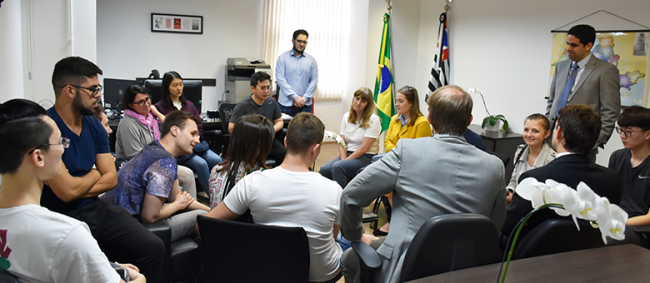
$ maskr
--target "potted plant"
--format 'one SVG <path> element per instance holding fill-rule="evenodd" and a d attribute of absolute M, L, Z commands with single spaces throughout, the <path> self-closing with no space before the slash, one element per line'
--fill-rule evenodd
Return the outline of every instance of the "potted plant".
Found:
<path fill-rule="evenodd" d="M 483 119 L 482 126 L 483 129 L 486 129 L 486 131 L 499 131 L 502 121 L 503 123 L 503 130 L 506 131 L 510 128 L 507 120 L 503 114 L 491 115 L 487 108 L 484 98 L 482 94 L 478 88 L 471 88 L 467 91 L 470 93 L 477 93 L 481 96 L 483 104 L 488 116 Z"/>

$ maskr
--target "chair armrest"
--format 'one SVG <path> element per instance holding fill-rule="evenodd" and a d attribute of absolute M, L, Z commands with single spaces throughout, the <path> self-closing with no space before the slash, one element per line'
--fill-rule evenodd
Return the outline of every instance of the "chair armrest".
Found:
<path fill-rule="evenodd" d="M 381 268 L 382 263 L 380 258 L 376 251 L 371 247 L 365 243 L 361 241 L 351 242 L 351 247 L 357 255 L 359 259 L 359 264 L 360 282 L 368 283 L 372 282 L 376 282 L 378 270 Z"/>
<path fill-rule="evenodd" d="M 361 263 L 370 269 L 375 270 L 380 268 L 382 264 L 381 260 L 379 256 L 375 250 L 367 244 L 361 241 L 351 242 L 351 247 L 356 254 L 357 254 L 359 258 Z"/>
<path fill-rule="evenodd" d="M 634 232 L 645 234 L 650 234 L 650 226 L 634 226 L 629 228 L 633 228 Z"/>
<path fill-rule="evenodd" d="M 153 222 L 154 223 L 143 224 L 147 229 L 157 236 L 165 243 L 170 243 L 171 241 L 171 228 L 167 220 L 165 219 L 161 219 L 161 220 Z"/>

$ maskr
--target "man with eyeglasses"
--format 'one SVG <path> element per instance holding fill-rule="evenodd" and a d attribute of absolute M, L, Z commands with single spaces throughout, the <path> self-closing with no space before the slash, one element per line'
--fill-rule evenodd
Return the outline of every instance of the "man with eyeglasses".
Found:
<path fill-rule="evenodd" d="M 251 85 L 252 95 L 244 99 L 238 103 L 233 110 L 230 119 L 228 129 L 230 133 L 234 127 L 234 122 L 242 116 L 253 114 L 258 114 L 263 116 L 274 124 L 274 129 L 276 133 L 282 129 L 284 125 L 279 106 L 276 100 L 268 95 L 272 89 L 270 75 L 264 72 L 256 72 L 251 77 L 250 81 Z M 283 161 L 287 151 L 285 146 L 277 139 L 273 139 L 272 147 L 268 157 L 275 160 L 280 165 Z"/>
<path fill-rule="evenodd" d="M 618 118 L 616 132 L 618 133 L 625 148 L 616 151 L 610 156 L 609 163 L 609 168 L 617 171 L 619 177 L 622 190 L 620 206 L 630 217 L 625 224 L 635 226 L 650 226 L 650 157 L 650 113 L 650 109 L 638 106 L 633 106 L 624 110 Z"/>
<path fill-rule="evenodd" d="M 291 116 L 295 116 L 298 112 L 312 112 L 312 101 L 318 82 L 318 66 L 314 57 L 305 53 L 307 41 L 309 35 L 307 31 L 301 29 L 294 32 L 292 41 L 293 49 L 283 53 L 278 57 L 275 74 L 279 90 L 278 102 L 279 102 L 281 111 Z"/>
<path fill-rule="evenodd" d="M 13 99 L 0 105 L 0 156 L 0 173 L 3 177 L 0 195 L 0 273 L 6 271 L 15 276 L 22 282 L 124 282 L 119 274 L 115 271 L 91 234 L 87 224 L 39 206 L 44 182 L 53 179 L 60 174 L 62 165 L 61 160 L 63 153 L 70 145 L 70 140 L 62 135 L 54 121 L 47 116 L 47 112 L 37 103 L 23 99 Z M 118 264 L 127 271 L 132 282 L 146 282 L 146 278 L 140 274 L 135 266 L 128 264 Z"/>
<path fill-rule="evenodd" d="M 161 271 L 162 261 L 165 249 L 162 240 L 149 231 L 121 207 L 102 202 L 97 196 L 114 188 L 117 183 L 117 175 L 106 131 L 99 121 L 92 117 L 99 103 L 102 88 L 97 77 L 102 74 L 102 70 L 92 62 L 80 57 L 68 57 L 61 60 L 55 65 L 52 77 L 52 82 L 55 93 L 55 105 L 46 112 L 55 121 L 63 137 L 70 139 L 70 147 L 63 155 L 60 175 L 46 182 L 41 199 L 41 204 L 51 210 L 58 212 L 87 223 L 93 236 L 108 258 L 113 261 L 134 263 L 151 282 L 157 282 Z"/>

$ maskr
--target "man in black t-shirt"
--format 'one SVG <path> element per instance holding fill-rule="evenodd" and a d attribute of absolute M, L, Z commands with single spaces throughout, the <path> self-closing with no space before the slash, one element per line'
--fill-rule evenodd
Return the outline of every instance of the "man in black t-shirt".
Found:
<path fill-rule="evenodd" d="M 251 85 L 252 95 L 239 102 L 235 107 L 230 118 L 228 129 L 231 133 L 234 126 L 235 121 L 242 116 L 253 114 L 259 114 L 263 116 L 273 123 L 275 132 L 280 131 L 284 126 L 279 106 L 276 100 L 269 96 L 271 89 L 271 84 L 270 75 L 264 72 L 257 72 L 251 76 Z M 268 157 L 275 160 L 279 166 L 282 162 L 286 154 L 286 147 L 278 139 L 273 139 L 273 144 Z"/>
<path fill-rule="evenodd" d="M 650 155 L 650 109 L 645 108 L 638 106 L 633 106 L 624 110 L 620 115 L 618 119 L 618 126 L 616 130 L 620 137 L 625 148 L 615 151 L 610 157 L 608 167 L 618 172 L 622 190 L 620 206 L 623 210 L 627 212 L 630 218 L 625 223 L 630 226 L 650 226 L 650 158 L 647 157 Z"/>

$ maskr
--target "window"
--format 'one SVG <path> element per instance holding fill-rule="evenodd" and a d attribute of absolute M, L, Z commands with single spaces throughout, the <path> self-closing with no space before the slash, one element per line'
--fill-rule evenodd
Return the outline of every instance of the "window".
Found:
<path fill-rule="evenodd" d="M 265 0 L 264 15 L 264 42 L 263 59 L 272 66 L 274 73 L 278 56 L 292 48 L 291 41 L 294 30 L 305 29 L 309 34 L 308 43 L 305 52 L 313 56 L 318 64 L 319 79 L 317 89 L 313 99 L 317 101 L 340 101 L 347 82 L 348 72 L 346 63 L 348 59 L 347 49 L 349 33 L 346 25 L 350 22 L 347 10 L 348 0 L 307 1 L 303 0 Z"/>

